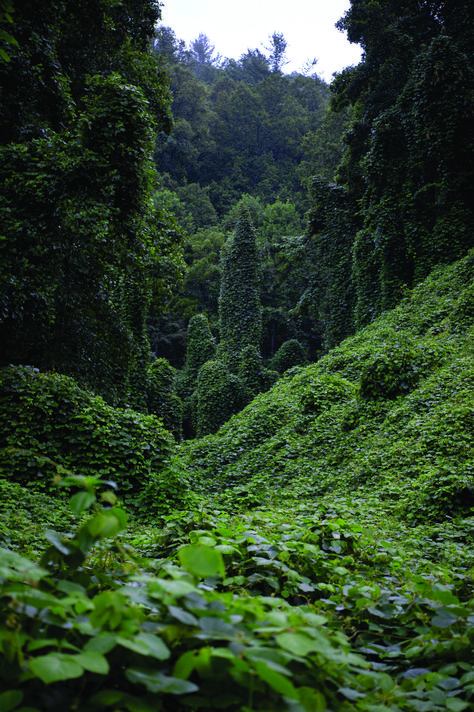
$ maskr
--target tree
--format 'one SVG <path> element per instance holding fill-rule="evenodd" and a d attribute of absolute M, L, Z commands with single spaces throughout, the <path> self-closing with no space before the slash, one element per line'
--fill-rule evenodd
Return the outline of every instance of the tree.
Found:
<path fill-rule="evenodd" d="M 337 177 L 358 204 L 363 223 L 355 238 L 353 250 L 356 293 L 356 327 L 364 326 L 383 310 L 392 307 L 403 295 L 405 288 L 424 278 L 435 265 L 456 260 L 474 243 L 472 232 L 474 196 L 473 154 L 474 150 L 474 90 L 473 43 L 474 9 L 470 4 L 384 0 L 353 0 L 351 7 L 339 24 L 347 32 L 350 41 L 359 42 L 365 51 L 362 63 L 339 74 L 333 85 L 335 109 L 354 106 L 353 123 L 346 137 L 346 152 Z"/>
<path fill-rule="evenodd" d="M 192 56 L 194 60 L 194 72 L 199 79 L 207 83 L 211 83 L 216 77 L 216 69 L 221 59 L 219 55 L 215 56 L 215 46 L 211 44 L 210 40 L 204 33 L 200 33 L 196 39 L 192 41 L 190 46 Z"/>
<path fill-rule="evenodd" d="M 0 278 L 2 363 L 25 363 L 70 374 L 115 402 L 136 403 L 144 407 L 149 347 L 145 330 L 145 318 L 152 296 L 166 293 L 181 272 L 180 230 L 165 210 L 153 210 L 150 197 L 154 182 L 151 155 L 153 143 L 152 127 L 165 130 L 170 127 L 169 96 L 162 67 L 151 58 L 148 47 L 160 11 L 152 0 L 114 2 L 107 0 L 80 3 L 62 2 L 23 2 L 17 9 L 15 21 L 19 44 L 9 63 L 0 67 L 2 86 L 2 165 L 4 172 L 1 207 L 4 238 L 0 244 Z"/>
<path fill-rule="evenodd" d="M 267 49 L 270 53 L 269 58 L 269 62 L 270 68 L 273 73 L 281 73 L 282 69 L 288 62 L 286 58 L 287 42 L 282 33 L 275 32 L 269 37 L 270 45 Z"/>
<path fill-rule="evenodd" d="M 222 272 L 219 302 L 219 327 L 222 347 L 231 363 L 235 360 L 239 352 L 251 344 L 259 350 L 261 331 L 261 317 L 259 273 L 259 264 L 255 231 L 246 205 L 242 203 L 239 209 L 239 215 L 233 236 L 225 252 L 222 263 Z"/>

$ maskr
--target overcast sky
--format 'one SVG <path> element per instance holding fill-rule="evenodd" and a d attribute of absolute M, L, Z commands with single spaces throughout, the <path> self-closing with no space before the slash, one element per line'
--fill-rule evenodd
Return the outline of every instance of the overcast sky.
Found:
<path fill-rule="evenodd" d="M 330 82 L 333 73 L 360 61 L 360 48 L 348 42 L 345 35 L 333 26 L 350 6 L 349 0 L 231 0 L 163 0 L 162 22 L 173 29 L 177 37 L 189 43 L 201 33 L 206 34 L 222 57 L 238 58 L 249 49 L 259 48 L 263 52 L 269 38 L 275 31 L 283 34 L 288 43 L 287 56 L 291 62 L 284 68 L 285 72 L 300 71 L 308 60 L 317 59 L 316 71 L 325 81 Z"/>

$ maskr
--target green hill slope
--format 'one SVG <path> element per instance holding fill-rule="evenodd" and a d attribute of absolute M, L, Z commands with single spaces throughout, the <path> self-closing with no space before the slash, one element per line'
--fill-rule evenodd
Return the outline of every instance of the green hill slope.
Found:
<path fill-rule="evenodd" d="M 187 444 L 181 447 L 181 461 L 207 494 L 214 492 L 221 505 L 227 502 L 261 505 L 287 497 L 307 499 L 356 490 L 376 491 L 380 497 L 410 520 L 443 520 L 446 516 L 469 515 L 474 504 L 474 465 L 472 447 L 474 419 L 474 346 L 471 329 L 474 319 L 474 252 L 456 264 L 436 270 L 426 281 L 415 288 L 399 305 L 309 367 L 292 369 L 270 392 L 259 395 L 246 409 L 232 418 L 217 434 Z"/>

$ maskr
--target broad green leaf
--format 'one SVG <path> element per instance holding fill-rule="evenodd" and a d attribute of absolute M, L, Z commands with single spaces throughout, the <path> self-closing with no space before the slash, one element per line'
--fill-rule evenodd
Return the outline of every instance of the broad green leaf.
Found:
<path fill-rule="evenodd" d="M 96 501 L 96 497 L 93 493 L 85 491 L 81 491 L 72 496 L 69 503 L 71 510 L 77 515 L 79 515 L 87 509 Z"/>
<path fill-rule="evenodd" d="M 450 697 L 446 699 L 445 705 L 446 703 L 446 708 L 452 712 L 461 712 L 466 709 L 470 708 L 470 703 L 461 699 L 457 697 Z"/>
<path fill-rule="evenodd" d="M 123 529 L 123 527 L 117 516 L 116 517 L 112 509 L 108 512 L 102 512 L 91 519 L 85 526 L 94 537 L 101 538 L 114 537 L 117 533 Z"/>
<path fill-rule="evenodd" d="M 82 594 L 86 595 L 86 591 L 84 587 L 79 584 L 70 581 L 64 580 L 60 580 L 57 585 L 57 589 L 66 593 L 71 594 L 77 593 L 78 594 Z"/>
<path fill-rule="evenodd" d="M 123 697 L 123 693 L 119 691 L 115 690 L 102 690 L 90 698 L 91 704 L 98 704 L 104 707 L 115 706 L 121 701 Z"/>
<path fill-rule="evenodd" d="M 38 581 L 43 578 L 48 574 L 47 570 L 39 567 L 28 559 L 14 552 L 0 547 L 0 579 L 4 579 L 10 581 L 21 581 L 27 579 L 31 581 Z"/>
<path fill-rule="evenodd" d="M 130 682 L 143 684 L 149 692 L 155 693 L 160 692 L 179 695 L 197 691 L 198 687 L 194 684 L 182 679 L 167 677 L 159 672 L 151 673 L 137 669 L 127 669 L 125 672 L 127 678 Z"/>
<path fill-rule="evenodd" d="M 233 626 L 222 619 L 218 617 L 210 617 L 204 616 L 199 621 L 199 625 L 202 631 L 213 637 L 235 638 L 238 632 Z"/>
<path fill-rule="evenodd" d="M 134 638 L 125 638 L 121 636 L 117 636 L 116 640 L 119 645 L 140 654 L 145 656 L 149 654 L 149 645 L 145 641 Z"/>
<path fill-rule="evenodd" d="M 29 664 L 31 671 L 45 683 L 48 684 L 62 680 L 72 679 L 79 677 L 83 674 L 83 667 L 68 656 L 64 656 L 57 653 L 51 653 L 51 654 L 34 658 Z"/>
<path fill-rule="evenodd" d="M 74 656 L 74 660 L 87 670 L 98 674 L 107 675 L 109 672 L 109 664 L 106 658 L 98 652 L 87 651 Z"/>
<path fill-rule="evenodd" d="M 188 612 L 176 606 L 170 605 L 168 609 L 171 615 L 182 623 L 189 626 L 198 626 L 198 621 L 195 616 Z"/>
<path fill-rule="evenodd" d="M 45 538 L 59 551 L 63 554 L 68 555 L 72 553 L 75 550 L 69 546 L 66 540 L 57 532 L 53 530 L 46 530 L 45 534 Z"/>
<path fill-rule="evenodd" d="M 225 577 L 225 572 L 224 565 L 221 553 L 215 549 L 210 547 L 199 545 L 188 545 L 179 550 L 178 554 L 180 562 L 184 569 L 197 578 L 204 578 L 204 579 L 218 575 Z"/>
<path fill-rule="evenodd" d="M 340 687 L 338 691 L 343 694 L 346 699 L 348 699 L 352 701 L 354 701 L 363 697 L 364 697 L 364 694 L 358 691 L 351 688 L 345 687 Z"/>
<path fill-rule="evenodd" d="M 254 664 L 255 669 L 260 679 L 267 683 L 270 687 L 280 694 L 291 699 L 298 699 L 298 693 L 296 689 L 288 679 L 278 672 L 269 667 L 265 662 L 256 660 Z"/>
<path fill-rule="evenodd" d="M 117 502 L 117 497 L 112 491 L 108 490 L 100 494 L 100 497 L 103 502 L 104 501 L 113 506 L 115 506 Z"/>
<path fill-rule="evenodd" d="M 178 580 L 156 579 L 149 584 L 148 591 L 151 597 L 158 595 L 159 598 L 162 598 L 163 593 L 167 593 L 177 597 L 187 595 L 195 591 L 196 589 L 195 585 L 186 580 Z"/>
<path fill-rule="evenodd" d="M 459 604 L 459 600 L 452 592 L 449 586 L 435 583 L 432 587 L 431 596 L 434 600 L 438 601 L 444 605 Z"/>
<path fill-rule="evenodd" d="M 95 652 L 101 654 L 107 653 L 115 647 L 117 643 L 117 635 L 107 634 L 94 637 L 89 639 L 85 645 L 83 650 L 87 652 Z"/>
<path fill-rule="evenodd" d="M 298 656 L 304 656 L 312 652 L 315 652 L 319 647 L 318 643 L 302 633 L 296 633 L 284 632 L 277 635 L 276 640 L 281 647 Z"/>
<path fill-rule="evenodd" d="M 24 693 L 18 690 L 11 690 L 1 693 L 0 694 L 0 710 L 3 712 L 9 712 L 17 707 L 23 701 Z"/>
<path fill-rule="evenodd" d="M 145 643 L 149 649 L 148 655 L 161 660 L 165 660 L 169 658 L 171 653 L 168 648 L 162 640 L 156 635 L 145 633 L 140 633 L 135 639 Z"/>
<path fill-rule="evenodd" d="M 33 640 L 29 641 L 27 647 L 28 653 L 42 648 L 51 646 L 55 647 L 59 647 L 59 641 L 56 639 L 41 639 L 37 640 Z"/>
<path fill-rule="evenodd" d="M 182 679 L 187 680 L 189 676 L 194 669 L 196 660 L 196 653 L 193 651 L 188 651 L 179 658 L 175 664 L 173 671 L 173 676 Z"/>
<path fill-rule="evenodd" d="M 442 628 L 446 628 L 452 625 L 459 620 L 458 616 L 448 610 L 444 608 L 439 608 L 436 614 L 431 621 L 434 626 Z"/>

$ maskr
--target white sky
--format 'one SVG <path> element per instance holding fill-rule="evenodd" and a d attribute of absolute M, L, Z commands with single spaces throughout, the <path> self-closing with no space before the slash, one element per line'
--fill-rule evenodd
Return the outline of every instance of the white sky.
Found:
<path fill-rule="evenodd" d="M 290 63 L 283 68 L 285 72 L 300 71 L 308 60 L 317 59 L 316 71 L 325 81 L 330 82 L 333 73 L 360 61 L 361 53 L 359 46 L 349 44 L 345 35 L 334 27 L 335 23 L 350 8 L 350 0 L 231 0 L 163 0 L 162 22 L 173 29 L 178 39 L 182 39 L 189 43 L 201 33 L 205 33 L 222 57 L 238 58 L 249 49 L 259 48 L 263 52 L 269 37 L 275 32 L 283 33 L 288 44 L 287 53 Z"/>

